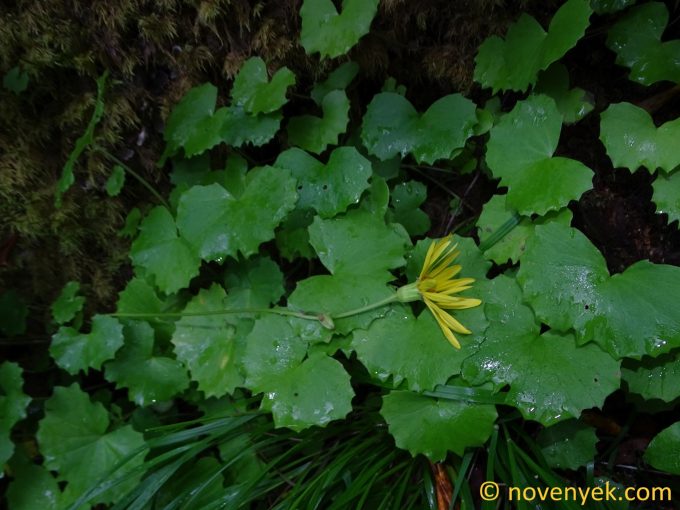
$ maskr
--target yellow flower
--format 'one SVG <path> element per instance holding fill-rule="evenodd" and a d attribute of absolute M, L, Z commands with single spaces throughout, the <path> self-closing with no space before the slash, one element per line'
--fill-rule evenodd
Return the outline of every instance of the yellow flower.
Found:
<path fill-rule="evenodd" d="M 461 265 L 451 265 L 460 252 L 456 250 L 457 245 L 452 245 L 452 240 L 450 235 L 437 241 L 432 242 L 427 252 L 421 272 L 416 282 L 403 287 L 398 292 L 401 301 L 411 301 L 415 299 L 422 298 L 428 308 L 432 313 L 449 342 L 455 347 L 460 349 L 460 345 L 454 333 L 468 334 L 472 333 L 445 310 L 459 310 L 475 307 L 481 304 L 481 300 L 473 298 L 467 298 L 454 295 L 470 288 L 475 279 L 471 278 L 453 278 L 461 271 Z"/>

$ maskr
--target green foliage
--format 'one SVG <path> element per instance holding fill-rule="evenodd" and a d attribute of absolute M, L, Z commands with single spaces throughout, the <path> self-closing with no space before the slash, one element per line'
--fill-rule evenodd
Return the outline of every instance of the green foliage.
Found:
<path fill-rule="evenodd" d="M 660 81 L 667 81 L 680 82 L 680 41 L 676 40 L 660 42 L 669 18 L 667 6 L 660 2 L 648 2 L 632 8 L 624 14 L 610 30 L 607 39 L 607 44 L 617 55 L 616 63 L 630 68 L 629 79 L 645 85 L 650 85 Z"/>
<path fill-rule="evenodd" d="M 103 362 L 113 358 L 116 352 L 123 344 L 123 326 L 114 318 L 103 315 L 95 315 L 92 320 L 91 332 L 87 334 L 79 333 L 75 328 L 62 326 L 53 337 L 50 349 L 50 354 L 56 360 L 57 365 L 71 374 L 76 374 L 81 370 L 87 371 L 88 368 L 100 369 Z"/>
<path fill-rule="evenodd" d="M 598 439 L 594 429 L 576 420 L 568 420 L 549 427 L 541 431 L 536 442 L 541 446 L 542 452 L 548 464 L 552 467 L 575 470 L 593 460 L 596 454 L 596 444 Z"/>
<path fill-rule="evenodd" d="M 328 77 L 325 81 L 316 84 L 312 90 L 311 95 L 312 99 L 320 106 L 323 100 L 330 91 L 341 90 L 345 90 L 354 79 L 359 72 L 359 67 L 355 62 L 349 61 L 341 65 L 330 73 Z"/>
<path fill-rule="evenodd" d="M 393 188 L 390 199 L 393 222 L 402 224 L 407 231 L 412 236 L 424 235 L 430 228 L 431 223 L 428 215 L 419 208 L 425 201 L 427 197 L 427 187 L 423 184 L 417 181 L 409 181 L 398 184 Z"/>
<path fill-rule="evenodd" d="M 118 195 L 122 189 L 125 181 L 125 172 L 124 168 L 120 165 L 115 165 L 110 176 L 107 180 L 105 186 L 106 191 L 109 196 L 114 197 Z"/>
<path fill-rule="evenodd" d="M 129 471 L 141 464 L 146 450 L 144 445 L 143 436 L 128 425 L 110 431 L 110 421 L 107 411 L 101 403 L 92 403 L 87 395 L 75 383 L 68 387 L 55 387 L 54 393 L 45 404 L 45 416 L 40 423 L 37 436 L 41 451 L 45 458 L 44 466 L 48 469 L 60 472 L 59 481 L 67 482 L 64 497 L 69 501 L 73 501 L 84 493 L 86 489 L 103 477 L 120 462 L 126 459 L 126 463 L 122 468 L 123 472 Z M 131 479 L 125 483 L 112 488 L 99 496 L 94 502 L 104 503 L 116 501 L 118 497 L 135 486 L 137 480 Z M 133 452 L 135 457 L 127 459 Z"/>
<path fill-rule="evenodd" d="M 484 87 L 491 87 L 494 93 L 500 90 L 509 90 L 524 91 L 530 86 L 535 84 L 539 71 L 547 69 L 551 64 L 559 59 L 579 41 L 589 24 L 589 20 L 592 10 L 587 0 L 568 0 L 555 14 L 546 33 L 534 18 L 526 14 L 522 14 L 518 21 L 510 27 L 504 40 L 495 35 L 487 38 L 481 46 L 475 60 L 474 79 Z"/>
<path fill-rule="evenodd" d="M 373 97 L 364 116 L 361 135 L 363 143 L 370 153 L 384 161 L 398 155 L 404 157 L 411 152 L 419 163 L 431 164 L 440 159 L 450 159 L 464 146 L 466 141 L 473 133 L 473 128 L 477 121 L 474 103 L 459 94 L 454 94 L 443 97 L 431 105 L 425 113 L 419 114 L 407 99 L 397 93 L 383 92 Z"/>
<path fill-rule="evenodd" d="M 433 461 L 442 461 L 445 457 L 448 450 L 461 456 L 467 447 L 484 444 L 492 432 L 496 416 L 495 407 L 488 405 L 480 405 L 437 399 L 406 391 L 394 391 L 384 397 L 381 412 L 388 424 L 390 433 L 394 436 L 397 446 L 408 450 L 414 455 L 421 453 Z"/>
<path fill-rule="evenodd" d="M 645 357 L 638 361 L 630 361 L 622 366 L 622 378 L 627 384 L 629 391 L 639 395 L 648 400 L 659 399 L 665 402 L 672 402 L 680 396 L 680 366 L 677 354 L 670 353 L 654 358 Z"/>
<path fill-rule="evenodd" d="M 10 439 L 10 435 L 12 428 L 17 422 L 26 417 L 26 408 L 32 399 L 24 393 L 22 388 L 23 384 L 22 370 L 16 363 L 5 361 L 0 366 L 0 465 L 2 465 L 10 459 L 14 450 L 14 445 Z"/>
<path fill-rule="evenodd" d="M 8 290 L 0 293 L 0 332 L 10 336 L 23 334 L 26 330 L 26 321 L 28 314 L 28 309 L 26 305 L 17 293 L 13 290 Z"/>
<path fill-rule="evenodd" d="M 297 146 L 316 154 L 322 153 L 328 145 L 337 143 L 339 136 L 345 131 L 349 118 L 350 102 L 343 90 L 333 90 L 324 96 L 322 102 L 323 118 L 307 115 L 291 118 L 288 125 L 288 140 L 291 145 Z"/>
<path fill-rule="evenodd" d="M 20 510 L 60 510 L 66 507 L 67 503 L 63 496 L 56 479 L 42 466 L 31 463 L 29 459 L 22 455 L 16 454 L 11 463 L 11 467 L 14 478 L 7 490 L 6 497 L 10 508 Z"/>
<path fill-rule="evenodd" d="M 589 93 L 578 87 L 569 90 L 569 76 L 567 68 L 562 63 L 554 63 L 547 69 L 539 74 L 538 81 L 534 90 L 534 94 L 543 94 L 550 97 L 554 100 L 559 111 L 563 118 L 563 122 L 567 124 L 572 124 L 580 120 L 593 110 L 594 106 L 594 100 Z"/>
<path fill-rule="evenodd" d="M 635 0 L 591 0 L 591 6 L 595 12 L 599 14 L 610 13 L 616 12 L 624 9 L 629 6 L 635 2 Z"/>
<path fill-rule="evenodd" d="M 19 66 L 15 66 L 5 73 L 3 80 L 3 86 L 8 90 L 18 95 L 27 89 L 29 81 L 29 77 L 27 72 Z"/>
<path fill-rule="evenodd" d="M 289 87 L 295 84 L 295 75 L 287 68 L 281 68 L 273 75 L 270 82 L 267 75 L 266 63 L 259 57 L 254 57 L 247 60 L 241 68 L 234 82 L 231 94 L 233 105 L 242 107 L 246 113 L 255 115 L 261 113 L 271 113 L 281 108 L 287 102 L 286 92 Z"/>
<path fill-rule="evenodd" d="M 346 53 L 357 43 L 360 38 L 369 32 L 371 23 L 377 11 L 379 0 L 343 0 L 340 14 L 331 0 L 304 0 L 299 14 L 302 19 L 302 28 L 300 36 L 300 42 L 308 54 L 319 52 L 322 58 L 327 57 L 334 58 Z"/>
<path fill-rule="evenodd" d="M 680 422 L 675 423 L 662 431 L 653 438 L 646 451 L 644 457 L 645 461 L 656 468 L 674 474 L 680 474 Z"/>
<path fill-rule="evenodd" d="M 614 166 L 629 168 L 632 172 L 642 166 L 653 172 L 659 168 L 668 173 L 680 164 L 680 157 L 675 145 L 680 133 L 680 119 L 670 121 L 657 128 L 649 114 L 643 109 L 628 103 L 611 104 L 601 116 L 601 132 L 600 137 Z"/>
<path fill-rule="evenodd" d="M 66 284 L 59 296 L 51 306 L 52 315 L 56 323 L 62 325 L 67 323 L 74 319 L 79 312 L 81 311 L 86 298 L 77 295 L 80 290 L 80 283 L 72 281 Z"/>
<path fill-rule="evenodd" d="M 656 206 L 657 213 L 667 214 L 669 223 L 680 219 L 680 170 L 676 170 L 666 175 L 660 173 L 656 178 L 652 185 L 654 190 L 652 199 Z"/>
<path fill-rule="evenodd" d="M 501 185 L 508 187 L 507 206 L 524 215 L 537 214 L 542 215 L 552 210 L 557 210 L 567 205 L 570 200 L 578 199 L 584 192 L 592 187 L 592 171 L 580 162 L 566 158 L 553 156 L 558 144 L 561 126 L 563 120 L 553 100 L 545 96 L 532 96 L 526 100 L 519 102 L 511 112 L 503 117 L 499 123 L 491 130 L 487 151 L 486 160 L 495 177 L 501 178 Z"/>

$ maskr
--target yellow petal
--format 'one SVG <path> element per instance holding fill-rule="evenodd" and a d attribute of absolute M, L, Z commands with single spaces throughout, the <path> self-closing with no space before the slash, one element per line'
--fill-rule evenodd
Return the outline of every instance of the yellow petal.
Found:
<path fill-rule="evenodd" d="M 433 304 L 432 308 L 446 325 L 451 329 L 456 332 L 464 334 L 470 334 L 471 332 L 449 314 L 440 308 Z"/>
<path fill-rule="evenodd" d="M 423 264 L 423 268 L 420 275 L 421 278 L 428 273 L 432 266 L 447 248 L 451 242 L 451 235 L 448 236 L 437 241 L 431 244 L 426 255 L 425 261 Z"/>
<path fill-rule="evenodd" d="M 426 304 L 432 313 L 437 323 L 447 339 L 455 348 L 459 349 L 461 348 L 460 344 L 449 328 L 443 320 L 439 315 L 436 308 L 426 301 Z"/>

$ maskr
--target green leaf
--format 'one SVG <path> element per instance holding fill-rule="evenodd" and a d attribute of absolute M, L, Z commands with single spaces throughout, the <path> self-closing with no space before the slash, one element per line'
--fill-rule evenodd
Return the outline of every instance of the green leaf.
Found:
<path fill-rule="evenodd" d="M 644 460 L 656 469 L 668 472 L 676 475 L 680 475 L 680 422 L 676 422 L 662 431 L 652 439 L 645 452 L 644 456 Z"/>
<path fill-rule="evenodd" d="M 299 257 L 310 260 L 316 257 L 313 249 L 309 243 L 309 237 L 308 228 L 311 224 L 315 215 L 313 210 L 309 209 L 296 208 L 295 210 L 291 211 L 287 217 L 281 224 L 276 232 L 276 245 L 282 256 L 290 262 Z"/>
<path fill-rule="evenodd" d="M 497 414 L 494 406 L 474 404 L 458 401 L 432 398 L 406 391 L 393 391 L 383 397 L 383 404 L 380 412 L 385 419 L 398 447 L 409 451 L 412 455 L 423 454 L 434 462 L 443 461 L 449 451 L 461 456 L 467 447 L 475 447 L 483 445 L 492 433 Z"/>
<path fill-rule="evenodd" d="M 584 328 L 594 317 L 594 304 L 599 298 L 598 287 L 607 279 L 609 275 L 604 257 L 581 232 L 566 225 L 554 223 L 536 227 L 534 235 L 527 240 L 526 251 L 522 257 L 517 279 L 522 286 L 526 300 L 531 304 L 539 320 L 558 330 L 566 331 L 573 327 L 579 336 L 583 336 Z"/>
<path fill-rule="evenodd" d="M 424 184 L 417 181 L 408 181 L 397 185 L 393 188 L 391 196 L 391 203 L 394 222 L 401 223 L 411 236 L 416 236 L 425 234 L 430 228 L 430 220 L 426 213 L 418 207 L 427 199 L 427 188 Z"/>
<path fill-rule="evenodd" d="M 178 235 L 174 219 L 168 210 L 161 205 L 151 210 L 140 226 L 140 234 L 132 244 L 130 251 L 130 257 L 134 265 L 142 267 L 151 275 L 155 277 L 156 284 L 160 290 L 166 293 L 173 293 L 180 289 L 188 286 L 191 279 L 199 273 L 200 259 L 194 253 L 189 243 Z"/>
<path fill-rule="evenodd" d="M 596 13 L 600 14 L 617 12 L 624 9 L 629 6 L 633 4 L 636 0 L 590 0 L 591 6 Z"/>
<path fill-rule="evenodd" d="M 359 66 L 355 62 L 349 61 L 342 64 L 330 73 L 328 77 L 325 81 L 315 84 L 311 92 L 312 99 L 320 106 L 325 96 L 332 91 L 337 90 L 345 90 L 357 75 L 359 71 Z"/>
<path fill-rule="evenodd" d="M 219 128 L 219 132 L 222 142 L 234 147 L 240 147 L 245 144 L 251 144 L 255 146 L 260 146 L 270 141 L 276 134 L 279 129 L 282 116 L 281 112 L 275 112 L 268 114 L 261 114 L 254 116 L 246 114 L 242 107 L 229 107 L 223 115 L 223 121 Z M 203 150 L 210 148 L 216 144 L 212 144 L 204 148 Z"/>
<path fill-rule="evenodd" d="M 223 315 L 186 315 L 176 322 L 176 329 L 171 341 L 174 345 L 177 358 L 188 367 L 192 379 L 198 383 L 198 388 L 205 393 L 205 397 L 220 396 L 233 392 L 235 388 L 242 385 L 243 379 L 237 366 L 242 339 L 239 333 L 239 319 L 232 314 Z M 214 284 L 208 289 L 202 289 L 187 305 L 182 313 L 193 314 L 218 311 L 226 309 L 226 293 L 218 284 Z"/>
<path fill-rule="evenodd" d="M 580 88 L 569 89 L 569 75 L 566 67 L 560 63 L 554 63 L 546 70 L 540 73 L 534 92 L 536 94 L 543 94 L 549 96 L 555 101 L 556 105 L 566 124 L 572 124 L 580 120 L 593 110 L 594 106 L 594 101 L 593 96 Z"/>
<path fill-rule="evenodd" d="M 426 112 L 420 115 L 406 98 L 396 93 L 381 93 L 374 96 L 364 116 L 361 135 L 363 143 L 370 153 L 385 161 L 399 154 L 404 157 L 411 152 L 418 162 L 432 164 L 440 159 L 450 159 L 456 151 L 464 146 L 467 139 L 472 136 L 477 120 L 475 103 L 459 94 L 447 95 L 431 105 Z"/>
<path fill-rule="evenodd" d="M 118 195 L 122 189 L 125 181 L 125 171 L 123 167 L 119 165 L 115 165 L 113 169 L 111 174 L 107 180 L 105 186 L 106 191 L 109 196 L 114 197 Z"/>
<path fill-rule="evenodd" d="M 351 347 L 372 376 L 383 382 L 392 377 L 393 384 L 396 388 L 406 379 L 409 390 L 420 392 L 433 389 L 436 385 L 445 384 L 450 377 L 459 373 L 463 360 L 476 350 L 477 342 L 469 342 L 466 335 L 460 350 L 454 348 L 446 339 L 430 312 L 426 309 L 416 319 L 407 306 L 397 306 L 390 309 L 384 318 L 374 321 L 367 330 L 354 330 Z"/>
<path fill-rule="evenodd" d="M 32 399 L 23 392 L 23 372 L 20 366 L 16 363 L 5 361 L 0 366 L 0 466 L 4 465 L 12 456 L 14 449 L 14 445 L 10 438 L 11 431 L 13 426 L 22 419 L 26 417 L 26 408 Z"/>
<path fill-rule="evenodd" d="M 77 295 L 80 290 L 80 283 L 73 281 L 66 284 L 56 301 L 52 305 L 51 309 L 53 317 L 56 323 L 61 325 L 70 321 L 75 317 L 77 313 L 81 311 L 86 298 Z"/>
<path fill-rule="evenodd" d="M 543 70 L 559 59 L 579 41 L 589 24 L 589 18 L 592 12 L 588 0 L 568 0 L 555 14 L 546 33 L 537 21 L 527 14 L 523 14 L 515 24 L 510 27 L 504 40 L 497 36 L 491 36 L 483 42 L 475 59 L 474 79 L 484 87 L 492 87 L 494 95 L 499 90 L 524 91 L 535 82 L 539 71 Z"/>
<path fill-rule="evenodd" d="M 23 455 L 15 455 L 10 464 L 13 479 L 6 492 L 8 507 L 13 510 L 62 510 L 68 506 L 63 497 L 57 481 L 44 466 L 35 464 Z"/>
<path fill-rule="evenodd" d="M 358 41 L 361 37 L 369 32 L 371 23 L 376 13 L 379 0 L 343 0 L 340 15 L 331 0 L 304 0 L 300 12 L 302 23 L 300 42 L 308 55 L 319 51 L 322 58 L 326 57 L 335 58 L 348 52 Z"/>
<path fill-rule="evenodd" d="M 535 234 L 528 242 L 517 277 L 524 289 L 524 296 L 536 312 L 539 319 L 554 328 L 566 331 L 572 327 L 581 341 L 594 340 L 616 358 L 627 357 L 639 358 L 645 354 L 655 356 L 680 345 L 680 320 L 674 302 L 666 297 L 677 294 L 680 284 L 680 268 L 640 261 L 619 274 L 609 277 L 604 259 L 597 249 L 578 231 L 557 223 L 536 227 Z"/>
<path fill-rule="evenodd" d="M 264 394 L 261 404 L 262 409 L 272 412 L 276 427 L 287 427 L 298 432 L 313 425 L 325 426 L 332 420 L 344 418 L 352 409 L 351 402 L 354 395 L 349 375 L 340 363 L 322 353 L 314 353 L 299 365 L 282 373 L 277 377 L 270 380 L 270 385 Z"/>
<path fill-rule="evenodd" d="M 108 71 L 105 71 L 97 80 L 97 95 L 92 116 L 85 131 L 76 141 L 76 145 L 70 154 L 64 166 L 60 177 L 57 183 L 57 187 L 55 199 L 55 205 L 58 209 L 61 206 L 63 194 L 72 186 L 75 180 L 74 175 L 74 167 L 76 162 L 85 149 L 93 143 L 94 139 L 94 130 L 98 124 L 104 112 L 104 94 L 106 86 L 106 81 L 108 77 Z"/>
<path fill-rule="evenodd" d="M 300 365 L 306 355 L 308 344 L 293 329 L 288 318 L 276 315 L 265 315 L 256 321 L 254 326 L 246 339 L 242 362 L 246 375 L 245 386 L 256 393 L 269 391 L 276 386 L 278 378 Z"/>
<path fill-rule="evenodd" d="M 87 371 L 88 367 L 100 370 L 103 362 L 113 358 L 116 352 L 124 343 L 122 331 L 123 327 L 117 319 L 104 315 L 95 315 L 92 319 L 91 333 L 87 334 L 82 334 L 70 327 L 60 327 L 57 333 L 53 335 L 49 353 L 55 360 L 58 366 L 74 376 L 81 370 Z"/>
<path fill-rule="evenodd" d="M 235 257 L 239 252 L 247 257 L 257 252 L 260 244 L 274 238 L 274 229 L 294 206 L 297 199 L 295 188 L 295 181 L 287 170 L 267 166 L 251 170 L 247 175 L 246 189 L 240 197 L 235 197 L 219 184 L 213 184 L 209 186 L 195 186 L 182 194 L 178 205 L 177 224 L 182 237 L 186 240 L 196 254 L 207 261 L 220 260 L 227 256 Z"/>
<path fill-rule="evenodd" d="M 142 214 L 139 208 L 135 207 L 127 214 L 124 226 L 118 233 L 119 237 L 130 238 L 134 237 L 137 232 L 139 224 L 142 218 Z"/>
<path fill-rule="evenodd" d="M 268 257 L 258 257 L 247 260 L 228 264 L 225 276 L 225 285 L 228 291 L 227 303 L 229 308 L 266 308 L 273 304 L 277 303 L 284 293 L 284 276 L 277 264 Z"/>
<path fill-rule="evenodd" d="M 293 117 L 289 121 L 287 129 L 288 133 L 288 142 L 292 145 L 300 147 L 315 154 L 319 154 L 325 150 L 328 145 L 334 145 L 338 143 L 338 137 L 345 132 L 349 118 L 350 102 L 343 90 L 335 90 L 328 93 L 322 100 L 323 117 L 308 115 Z"/>
<path fill-rule="evenodd" d="M 498 242 L 484 252 L 484 257 L 499 264 L 504 264 L 509 260 L 516 264 L 524 252 L 527 240 L 534 234 L 535 226 L 555 221 L 567 225 L 571 224 L 572 216 L 570 209 L 564 209 L 548 212 L 545 216 L 534 219 L 525 218 Z M 511 218 L 514 211 L 506 209 L 506 195 L 495 195 L 485 204 L 477 223 L 479 239 L 482 243 L 489 239 L 507 220 Z"/>
<path fill-rule="evenodd" d="M 573 335 L 550 332 L 539 335 L 539 327 L 530 308 L 522 304 L 522 292 L 513 280 L 503 275 L 493 280 L 485 301 L 486 314 L 489 321 L 485 342 L 481 344 L 479 351 L 464 362 L 462 376 L 474 386 L 491 381 L 497 389 L 510 384 L 506 401 L 520 410 L 525 418 L 537 420 L 546 426 L 571 417 L 578 417 L 583 409 L 601 406 L 607 396 L 619 387 L 619 364 L 596 345 L 577 346 Z"/>
<path fill-rule="evenodd" d="M 189 380 L 186 369 L 181 362 L 171 358 L 153 355 L 154 343 L 154 332 L 150 325 L 144 322 L 133 321 L 127 324 L 124 329 L 125 343 L 124 347 L 119 350 L 114 360 L 105 364 L 105 373 L 107 380 L 115 383 L 118 388 L 128 388 L 129 399 L 139 406 L 145 406 L 169 400 L 189 386 Z"/>
<path fill-rule="evenodd" d="M 13 290 L 8 290 L 0 294 L 0 332 L 10 336 L 20 335 L 25 333 L 26 329 L 26 321 L 28 314 L 28 308 L 18 294 Z"/>
<path fill-rule="evenodd" d="M 201 457 L 192 462 L 185 464 L 165 483 L 154 502 L 156 508 L 208 508 L 217 501 L 225 500 L 224 475 L 223 477 L 224 466 L 215 457 Z"/>
<path fill-rule="evenodd" d="M 494 176 L 501 179 L 501 186 L 508 186 L 507 206 L 526 216 L 534 213 L 542 215 L 551 210 L 558 210 L 567 205 L 569 201 L 578 199 L 585 191 L 592 188 L 592 171 L 580 162 L 562 157 L 553 157 L 559 140 L 562 118 L 553 100 L 545 96 L 532 96 L 525 100 L 518 102 L 514 109 L 502 118 L 498 124 L 492 128 L 487 148 L 486 161 Z"/>
<path fill-rule="evenodd" d="M 312 208 L 323 218 L 330 218 L 347 210 L 350 205 L 358 203 L 362 193 L 369 187 L 368 181 L 372 173 L 370 162 L 366 159 L 353 147 L 341 147 L 334 150 L 331 154 L 326 165 L 299 149 L 294 148 L 285 151 L 280 154 L 275 163 L 275 167 L 290 170 L 293 176 L 297 181 L 297 191 L 299 198 L 297 204 L 298 209 Z"/>
<path fill-rule="evenodd" d="M 259 57 L 251 57 L 243 63 L 235 79 L 231 93 L 233 105 L 242 107 L 248 114 L 270 113 L 280 109 L 287 101 L 286 96 L 287 88 L 295 84 L 295 74 L 286 67 L 279 69 L 269 81 L 265 62 Z"/>
<path fill-rule="evenodd" d="M 643 109 L 628 103 L 617 103 L 609 106 L 601 115 L 600 138 L 605 147 L 614 167 L 625 167 L 633 171 L 643 166 L 653 173 L 658 167 L 668 173 L 680 164 L 680 156 L 676 148 L 677 141 L 680 137 L 680 118 L 670 121 L 657 128 L 649 114 Z"/>
<path fill-rule="evenodd" d="M 680 267 L 660 264 L 655 264 L 642 260 L 627 268 L 623 273 L 614 275 L 602 286 L 595 312 L 602 319 L 594 322 L 592 338 L 617 358 L 626 357 L 639 358 L 644 355 L 656 356 L 680 345 L 680 316 L 677 303 L 668 296 L 676 296 L 680 290 Z"/>
<path fill-rule="evenodd" d="M 626 382 L 630 392 L 642 396 L 645 400 L 659 399 L 665 402 L 672 402 L 680 396 L 680 371 L 679 354 L 668 353 L 655 358 L 646 357 L 639 361 L 631 360 L 625 360 L 622 369 L 622 377 Z"/>
<path fill-rule="evenodd" d="M 344 274 L 340 275 L 317 275 L 297 282 L 297 286 L 288 299 L 288 306 L 292 309 L 299 311 L 333 316 L 361 308 L 370 303 L 375 303 L 389 298 L 394 295 L 394 290 L 385 284 L 388 278 L 382 274 L 372 275 L 361 275 Z M 390 308 L 386 306 L 340 319 L 335 319 L 335 332 L 339 334 L 346 334 L 357 328 L 366 328 L 374 320 L 385 315 Z"/>
<path fill-rule="evenodd" d="M 15 66 L 6 73 L 3 78 L 3 87 L 17 95 L 26 90 L 29 82 L 29 77 L 27 72 L 19 66 Z"/>
<path fill-rule="evenodd" d="M 542 430 L 538 436 L 537 441 L 549 466 L 555 468 L 576 470 L 592 461 L 597 453 L 596 444 L 598 440 L 595 429 L 576 420 L 567 420 Z"/>
<path fill-rule="evenodd" d="M 116 476 L 120 476 L 140 465 L 147 451 L 142 434 L 133 430 L 130 424 L 109 432 L 109 415 L 101 403 L 92 403 L 87 395 L 75 383 L 69 387 L 56 387 L 52 396 L 45 402 L 45 416 L 40 422 L 37 434 L 40 450 L 44 457 L 44 467 L 59 472 L 59 480 L 68 482 L 64 494 L 69 501 L 78 497 L 107 474 L 122 460 L 139 450 L 139 453 L 129 460 L 116 472 Z M 114 487 L 97 497 L 91 504 L 113 502 L 128 491 L 135 487 L 142 473 Z"/>
<path fill-rule="evenodd" d="M 138 277 L 130 279 L 125 288 L 119 293 L 119 298 L 117 302 L 117 313 L 144 313 L 151 314 L 164 312 L 164 304 L 158 296 L 152 286 L 148 284 L 145 280 Z"/>
<path fill-rule="evenodd" d="M 317 217 L 309 228 L 310 241 L 324 266 L 333 274 L 356 275 L 385 275 L 389 269 L 394 269 L 405 265 L 404 254 L 410 242 L 407 234 L 400 225 L 386 225 L 384 221 L 363 210 L 352 210 L 342 217 L 324 220 Z"/>
<path fill-rule="evenodd" d="M 648 2 L 641 5 L 634 7 L 627 11 L 609 31 L 607 39 L 607 46 L 617 53 L 616 63 L 623 66 L 630 68 L 629 79 L 644 85 L 650 85 L 660 81 L 680 82 L 680 40 L 674 40 L 662 43 L 661 39 L 667 25 L 669 16 L 667 7 L 661 2 Z"/>
<path fill-rule="evenodd" d="M 659 174 L 652 184 L 653 188 L 653 193 L 652 200 L 656 205 L 656 213 L 667 214 L 669 223 L 680 219 L 680 170 L 677 170 L 667 175 Z"/>

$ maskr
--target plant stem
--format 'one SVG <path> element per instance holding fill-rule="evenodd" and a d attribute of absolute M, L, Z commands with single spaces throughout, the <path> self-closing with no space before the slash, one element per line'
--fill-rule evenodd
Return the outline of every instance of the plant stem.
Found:
<path fill-rule="evenodd" d="M 208 316 L 234 314 L 250 314 L 267 313 L 285 316 L 290 316 L 310 320 L 320 320 L 320 315 L 311 315 L 279 308 L 264 308 L 260 309 L 254 308 L 243 308 L 239 309 L 233 309 L 217 310 L 201 312 L 172 312 L 150 313 L 117 313 L 109 314 L 113 317 L 124 318 L 143 318 L 166 317 L 180 317 L 203 316 Z"/>
<path fill-rule="evenodd" d="M 380 301 L 366 305 L 366 306 L 331 316 L 332 319 L 340 319 L 348 317 L 369 311 L 386 305 L 395 302 L 399 300 L 396 293 Z"/>
<path fill-rule="evenodd" d="M 140 175 L 116 157 L 103 148 L 97 145 L 93 145 L 93 150 L 99 152 L 116 164 L 121 166 L 124 170 L 139 182 L 164 206 L 168 209 L 171 209 L 167 202 L 153 186 Z"/>
<path fill-rule="evenodd" d="M 518 225 L 522 218 L 515 212 L 512 217 L 507 220 L 504 224 L 494 231 L 492 235 L 484 241 L 480 243 L 479 247 L 480 251 L 484 252 L 489 249 L 504 238 L 508 233 Z"/>

